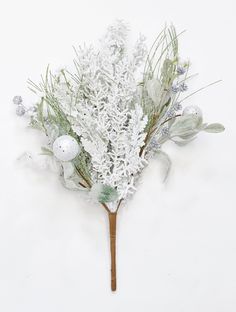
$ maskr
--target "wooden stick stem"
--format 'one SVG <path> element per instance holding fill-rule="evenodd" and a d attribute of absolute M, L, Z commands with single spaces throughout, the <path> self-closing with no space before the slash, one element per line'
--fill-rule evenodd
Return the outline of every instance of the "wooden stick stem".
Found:
<path fill-rule="evenodd" d="M 116 290 L 116 224 L 117 212 L 108 212 L 109 220 L 110 239 L 110 243 L 111 261 L 111 290 L 114 291 Z"/>

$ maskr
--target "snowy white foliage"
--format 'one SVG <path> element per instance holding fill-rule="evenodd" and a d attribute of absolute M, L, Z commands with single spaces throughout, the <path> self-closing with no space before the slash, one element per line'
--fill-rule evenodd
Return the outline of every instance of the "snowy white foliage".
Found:
<path fill-rule="evenodd" d="M 156 155 L 165 161 L 165 166 L 168 173 L 171 162 L 167 154 L 161 150 L 162 145 L 169 139 L 181 147 L 192 141 L 198 132 L 202 131 L 211 132 L 220 132 L 224 130 L 223 126 L 219 124 L 208 125 L 194 115 L 181 116 L 182 102 L 192 94 L 181 99 L 181 94 L 188 89 L 185 82 L 189 79 L 188 73 L 189 63 L 180 63 L 178 52 L 178 36 L 173 26 L 164 28 L 157 38 L 148 54 L 145 43 L 145 37 L 140 35 L 133 48 L 129 48 L 128 41 L 128 25 L 120 20 L 109 27 L 98 48 L 93 46 L 82 46 L 75 50 L 74 70 L 70 72 L 64 68 L 54 75 L 47 69 L 46 76 L 37 87 L 31 80 L 30 85 L 40 97 L 39 104 L 27 110 L 23 105 L 19 97 L 14 98 L 13 102 L 30 115 L 32 126 L 45 132 L 48 138 L 48 146 L 42 150 L 47 157 L 51 157 L 59 170 L 64 186 L 74 190 L 89 190 L 92 196 L 96 195 L 97 200 L 113 211 L 117 210 L 121 201 L 135 192 L 135 184 L 148 159 Z M 70 135 L 79 143 L 81 152 L 76 158 L 69 162 L 62 162 L 54 157 L 52 151 L 53 142 L 61 135 Z"/>
<path fill-rule="evenodd" d="M 102 42 L 102 49 L 99 53 L 93 49 L 81 50 L 77 51 L 78 75 L 83 77 L 82 83 L 84 88 L 79 92 L 76 106 L 77 114 L 72 124 L 72 128 L 78 135 L 84 148 L 91 156 L 93 172 L 92 178 L 94 182 L 98 182 L 109 185 L 116 188 L 119 194 L 119 199 L 124 198 L 134 190 L 133 178 L 143 167 L 146 163 L 145 159 L 139 156 L 140 148 L 144 145 L 145 134 L 144 130 L 147 122 L 147 117 L 144 116 L 140 101 L 137 95 L 137 85 L 134 72 L 144 55 L 143 40 L 136 46 L 135 53 L 129 57 L 126 46 L 127 28 L 122 22 L 109 28 L 107 34 Z"/>

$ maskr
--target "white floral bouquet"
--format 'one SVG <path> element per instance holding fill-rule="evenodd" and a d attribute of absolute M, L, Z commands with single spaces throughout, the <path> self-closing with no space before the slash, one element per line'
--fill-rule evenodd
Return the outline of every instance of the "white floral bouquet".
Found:
<path fill-rule="evenodd" d="M 108 28 L 107 32 L 100 42 L 99 48 L 83 46 L 75 49 L 76 57 L 74 61 L 72 71 L 64 68 L 54 74 L 48 67 L 45 76 L 39 84 L 29 81 L 30 89 L 39 96 L 39 100 L 34 106 L 26 108 L 20 96 L 15 96 L 13 102 L 17 105 L 16 114 L 29 116 L 31 127 L 36 128 L 45 133 L 48 139 L 48 145 L 42 147 L 42 153 L 53 160 L 65 187 L 75 190 L 87 192 L 89 196 L 98 202 L 108 213 L 110 225 L 111 267 L 111 289 L 116 291 L 116 260 L 115 256 L 116 228 L 116 217 L 119 209 L 136 190 L 135 185 L 150 158 L 156 155 L 165 159 L 168 166 L 167 173 L 171 162 L 169 158 L 162 148 L 165 142 L 169 140 L 178 145 L 183 146 L 192 141 L 200 131 L 215 133 L 223 131 L 224 127 L 219 123 L 210 124 L 204 123 L 200 108 L 196 106 L 187 106 L 182 110 L 182 103 L 192 95 L 206 87 L 188 94 L 187 82 L 193 75 L 189 74 L 189 62 L 182 62 L 179 57 L 178 44 L 178 36 L 173 26 L 165 27 L 156 39 L 148 53 L 144 36 L 140 35 L 132 50 L 127 45 L 128 27 L 124 22 L 118 21 Z M 28 156 L 33 159 L 32 155 Z"/>

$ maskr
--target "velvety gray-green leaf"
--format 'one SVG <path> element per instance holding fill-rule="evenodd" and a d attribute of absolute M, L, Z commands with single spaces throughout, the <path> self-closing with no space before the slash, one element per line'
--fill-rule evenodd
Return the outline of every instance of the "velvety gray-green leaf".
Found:
<path fill-rule="evenodd" d="M 50 149 L 46 147 L 41 147 L 42 153 L 40 154 L 44 155 L 53 156 L 53 151 Z"/>
<path fill-rule="evenodd" d="M 199 119 L 194 115 L 187 115 L 185 116 L 181 116 L 177 118 L 176 119 L 174 123 L 170 128 L 170 135 L 171 137 L 192 134 L 199 131 L 197 129 L 199 125 Z"/>
<path fill-rule="evenodd" d="M 224 131 L 225 129 L 223 125 L 219 123 L 214 123 L 210 124 L 204 128 L 204 131 L 210 133 L 219 133 Z"/>
<path fill-rule="evenodd" d="M 146 85 L 147 91 L 149 96 L 155 104 L 159 104 L 161 95 L 161 84 L 159 80 L 155 79 L 150 79 L 152 80 L 148 80 Z"/>
<path fill-rule="evenodd" d="M 171 161 L 170 156 L 169 158 L 168 154 L 161 150 L 158 150 L 156 153 L 157 157 L 161 160 L 163 161 L 164 166 L 164 170 L 165 172 L 163 182 L 165 182 L 169 174 L 171 167 L 172 162 Z"/>
<path fill-rule="evenodd" d="M 199 131 L 200 130 L 194 130 L 196 131 L 192 131 L 191 133 L 184 135 L 179 136 L 179 138 L 183 139 L 184 140 L 188 140 L 194 138 L 195 138 Z"/>
<path fill-rule="evenodd" d="M 176 140 L 172 139 L 173 142 L 177 145 L 181 147 L 186 145 L 193 141 L 196 137 L 193 137 L 193 138 L 181 140 Z"/>

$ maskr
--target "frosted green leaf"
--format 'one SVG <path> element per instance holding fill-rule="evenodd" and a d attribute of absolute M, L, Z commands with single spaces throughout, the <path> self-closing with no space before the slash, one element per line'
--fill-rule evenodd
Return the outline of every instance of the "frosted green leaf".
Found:
<path fill-rule="evenodd" d="M 192 137 L 192 138 L 180 140 L 174 140 L 172 139 L 173 142 L 177 145 L 181 147 L 186 145 L 193 141 L 196 137 Z"/>
<path fill-rule="evenodd" d="M 67 188 L 71 190 L 86 190 L 85 188 L 80 185 L 81 180 L 79 176 L 76 174 L 74 166 L 72 162 L 62 162 L 61 165 L 61 176 L 62 184 Z"/>
<path fill-rule="evenodd" d="M 41 155 L 44 155 L 53 156 L 53 154 L 52 150 L 46 147 L 41 147 L 42 152 Z"/>
<path fill-rule="evenodd" d="M 41 101 L 38 105 L 37 110 L 37 116 L 40 123 L 41 121 L 42 125 L 44 122 L 43 109 L 43 105 L 44 103 L 42 99 Z"/>
<path fill-rule="evenodd" d="M 200 130 L 204 130 L 208 125 L 207 123 L 201 123 L 203 124 L 199 125 L 198 129 Z"/>
<path fill-rule="evenodd" d="M 118 193 L 116 189 L 108 185 L 100 183 L 96 183 L 92 186 L 90 194 L 91 192 L 91 197 L 101 203 L 106 203 L 116 201 L 118 198 Z"/>
<path fill-rule="evenodd" d="M 163 182 L 165 182 L 169 174 L 171 167 L 172 163 L 170 157 L 169 158 L 168 154 L 161 150 L 158 150 L 156 153 L 156 154 L 161 161 L 162 159 L 164 166 L 164 172 L 165 170 Z"/>
<path fill-rule="evenodd" d="M 178 136 L 183 136 L 192 134 L 198 132 L 199 120 L 195 115 L 185 115 L 187 116 L 182 116 L 178 117 L 174 123 L 170 128 L 170 133 L 171 137 Z"/>
<path fill-rule="evenodd" d="M 212 123 L 205 127 L 204 131 L 205 131 L 209 133 L 219 133 L 224 131 L 225 129 L 223 125 L 219 123 Z"/>
<path fill-rule="evenodd" d="M 74 171 L 74 164 L 73 166 L 72 162 L 62 162 L 63 172 L 64 178 L 67 179 L 71 177 L 74 173 L 75 169 Z"/>
<path fill-rule="evenodd" d="M 152 80 L 148 80 L 146 85 L 147 91 L 149 96 L 155 104 L 159 104 L 161 95 L 161 84 L 159 80 L 155 79 L 150 79 Z"/>
<path fill-rule="evenodd" d="M 196 137 L 196 134 L 201 130 L 198 130 L 194 131 L 189 134 L 179 136 L 179 138 L 184 139 L 182 140 L 187 140 L 192 139 Z"/>
<path fill-rule="evenodd" d="M 48 125 L 50 126 L 45 126 L 45 127 L 47 131 L 47 133 L 51 141 L 54 142 L 59 135 L 60 135 L 60 131 L 58 126 L 57 125 L 52 123 L 53 124 Z"/>
<path fill-rule="evenodd" d="M 116 200 L 117 200 L 118 196 L 117 190 L 112 187 L 108 185 L 102 185 L 102 187 L 99 195 L 98 196 L 98 201 L 103 203 L 112 202 Z"/>

